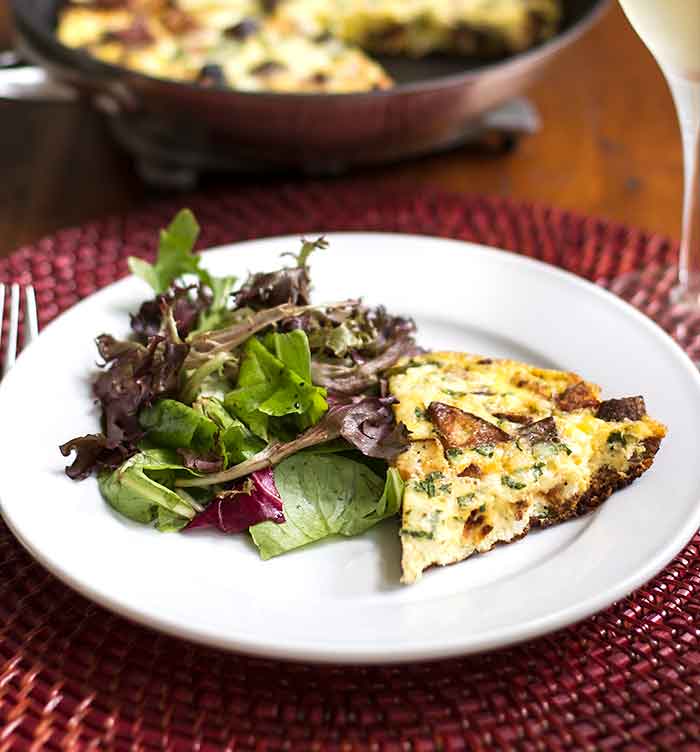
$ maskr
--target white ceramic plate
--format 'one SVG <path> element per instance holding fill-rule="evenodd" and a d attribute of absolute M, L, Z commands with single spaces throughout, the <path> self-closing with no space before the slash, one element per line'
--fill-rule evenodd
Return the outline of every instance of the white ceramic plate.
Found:
<path fill-rule="evenodd" d="M 190 534 L 162 534 L 119 517 L 102 501 L 94 479 L 75 484 L 65 476 L 58 445 L 72 436 L 96 431 L 99 419 L 88 388 L 96 357 L 92 338 L 98 333 L 126 334 L 128 316 L 150 292 L 142 282 L 130 277 L 85 300 L 47 327 L 0 386 L 0 498 L 5 519 L 19 539 L 40 562 L 70 586 L 116 612 L 167 632 L 224 648 L 289 659 L 362 663 L 407 661 L 465 654 L 521 641 L 580 620 L 625 595 L 657 573 L 700 527 L 700 377 L 686 356 L 656 325 L 605 291 L 552 267 L 507 253 L 462 243 L 425 237 L 382 234 L 331 234 L 331 249 L 312 258 L 316 301 L 363 295 L 367 301 L 416 318 L 422 345 L 513 357 L 548 367 L 574 370 L 603 386 L 605 396 L 644 394 L 650 414 L 668 424 L 670 430 L 651 471 L 592 514 L 451 567 L 430 570 L 416 586 L 400 586 L 397 523 L 389 520 L 360 538 L 326 541 L 263 563 L 245 535 L 228 537 L 209 530 Z M 218 274 L 277 268 L 279 253 L 297 249 L 297 238 L 274 238 L 207 252 L 205 265 Z"/>

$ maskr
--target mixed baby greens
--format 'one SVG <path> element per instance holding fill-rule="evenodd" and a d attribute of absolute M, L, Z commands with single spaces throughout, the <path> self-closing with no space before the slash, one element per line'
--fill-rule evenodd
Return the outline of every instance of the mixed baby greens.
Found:
<path fill-rule="evenodd" d="M 182 210 L 161 234 L 156 264 L 130 257 L 129 269 L 149 284 L 156 294 L 131 317 L 132 338 L 120 341 L 104 333 L 95 340 L 104 365 L 94 381 L 93 392 L 102 409 L 102 432 L 75 438 L 61 446 L 62 455 L 76 454 L 66 474 L 77 481 L 96 473 L 102 495 L 119 514 L 167 532 L 213 526 L 225 533 L 249 532 L 264 559 L 332 535 L 356 536 L 399 511 L 404 486 L 397 472 L 386 464 L 408 445 L 405 426 L 395 424 L 391 398 L 386 396 L 382 374 L 400 358 L 416 351 L 413 322 L 352 299 L 322 306 L 310 304 L 309 256 L 328 247 L 324 239 L 303 243 L 293 265 L 275 271 L 252 274 L 240 287 L 234 277 L 212 277 L 193 251 L 200 230 L 191 212 Z"/>

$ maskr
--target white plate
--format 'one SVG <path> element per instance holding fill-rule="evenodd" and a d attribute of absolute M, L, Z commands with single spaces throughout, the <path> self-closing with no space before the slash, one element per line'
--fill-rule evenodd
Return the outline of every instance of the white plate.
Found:
<path fill-rule="evenodd" d="M 589 516 L 539 533 L 452 567 L 430 570 L 416 586 L 400 586 L 397 523 L 389 520 L 360 538 L 327 541 L 263 563 L 246 536 L 227 537 L 209 530 L 190 534 L 162 534 L 115 515 L 100 497 L 94 479 L 75 484 L 65 476 L 58 445 L 71 437 L 97 430 L 98 414 L 90 398 L 89 381 L 97 357 L 92 340 L 97 333 L 126 334 L 128 315 L 149 295 L 146 286 L 134 277 L 116 283 L 69 310 L 42 333 L 0 387 L 0 496 L 4 518 L 22 543 L 45 566 L 70 586 L 118 613 L 173 634 L 228 649 L 290 659 L 363 663 L 409 661 L 472 653 L 524 640 L 582 619 L 628 593 L 658 572 L 686 543 L 700 524 L 700 378 L 688 358 L 657 326 L 612 295 L 565 272 L 507 253 L 447 240 L 384 234 L 333 234 L 330 250 L 312 258 L 316 301 L 328 301 L 362 294 L 369 303 L 385 303 L 391 311 L 415 316 L 423 345 L 523 359 L 543 366 L 573 370 L 602 385 L 607 396 L 645 395 L 649 412 L 671 429 L 651 471 Z M 276 268 L 280 252 L 297 249 L 297 238 L 274 238 L 207 252 L 206 265 L 217 274 Z"/>

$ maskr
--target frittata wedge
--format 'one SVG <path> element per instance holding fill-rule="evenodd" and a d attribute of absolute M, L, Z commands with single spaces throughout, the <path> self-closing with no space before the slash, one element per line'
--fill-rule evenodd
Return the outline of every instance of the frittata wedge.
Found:
<path fill-rule="evenodd" d="M 509 360 L 496 360 L 458 353 L 429 353 L 399 364 L 389 382 L 390 393 L 399 400 L 395 407 L 396 420 L 405 423 L 412 437 L 409 449 L 398 457 L 396 466 L 406 482 L 401 527 L 403 583 L 414 583 L 428 566 L 450 564 L 491 549 L 496 543 L 517 540 L 534 527 L 545 527 L 588 512 L 649 468 L 666 432 L 665 427 L 647 415 L 642 396 L 601 401 L 600 388 L 571 373 L 542 369 Z"/>
<path fill-rule="evenodd" d="M 354 92 L 392 87 L 392 77 L 368 53 L 398 54 L 418 57 L 435 52 L 484 57 L 517 53 L 555 34 L 561 18 L 560 0 L 108 0 L 72 0 L 60 11 L 57 37 L 67 46 L 82 49 L 98 59 L 157 77 L 250 91 L 311 92 Z"/>

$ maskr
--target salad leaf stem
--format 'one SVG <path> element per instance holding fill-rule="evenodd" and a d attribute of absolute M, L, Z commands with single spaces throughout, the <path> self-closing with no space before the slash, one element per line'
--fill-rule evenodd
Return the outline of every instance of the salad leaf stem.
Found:
<path fill-rule="evenodd" d="M 281 255 L 285 256 L 290 256 L 295 259 L 297 268 L 308 268 L 308 260 L 311 254 L 317 250 L 326 250 L 329 246 L 328 242 L 323 236 L 313 241 L 309 241 L 304 238 L 302 240 L 302 247 L 299 253 L 295 254 L 290 252 Z"/>
<path fill-rule="evenodd" d="M 175 489 L 175 493 L 194 509 L 198 513 L 202 512 L 206 508 L 196 500 L 193 496 L 183 489 L 179 488 Z"/>
<path fill-rule="evenodd" d="M 351 366 L 328 364 L 314 362 L 312 366 L 313 382 L 339 394 L 351 395 L 359 393 L 376 383 L 378 374 L 395 363 L 402 356 L 412 354 L 417 349 L 413 337 L 405 337 L 394 342 L 382 353 L 376 357 L 363 363 Z"/>
<path fill-rule="evenodd" d="M 204 332 L 195 335 L 190 341 L 190 351 L 185 361 L 185 368 L 190 369 L 198 367 L 207 360 L 222 352 L 229 352 L 266 327 L 287 318 L 291 318 L 315 310 L 334 310 L 354 303 L 356 301 L 343 301 L 336 303 L 320 305 L 297 306 L 285 303 L 276 307 L 251 314 L 245 321 L 236 323 L 226 329 Z"/>
<path fill-rule="evenodd" d="M 201 487 L 230 482 L 280 463 L 287 457 L 309 447 L 324 443 L 339 436 L 341 430 L 330 427 L 324 420 L 306 431 L 293 441 L 283 443 L 279 442 L 272 443 L 249 459 L 234 466 L 223 472 L 199 478 L 184 478 L 177 480 L 175 485 L 180 488 L 193 487 Z"/>
<path fill-rule="evenodd" d="M 228 362 L 233 360 L 233 356 L 227 352 L 220 352 L 209 360 L 201 364 L 186 380 L 182 388 L 180 395 L 181 401 L 187 404 L 192 404 L 196 398 L 199 390 L 205 380 L 211 375 L 218 371 Z"/>
<path fill-rule="evenodd" d="M 117 471 L 119 474 L 119 481 L 123 487 L 152 500 L 156 504 L 164 505 L 171 513 L 190 518 L 194 516 L 193 511 L 189 503 L 179 503 L 172 497 L 178 497 L 178 494 L 171 495 L 157 488 L 157 485 L 148 479 L 144 480 L 144 475 L 134 473 Z"/>

